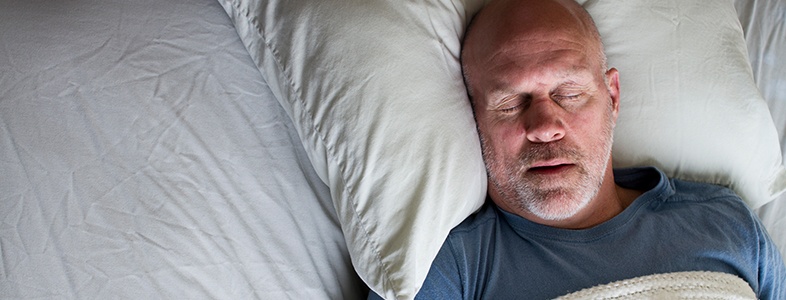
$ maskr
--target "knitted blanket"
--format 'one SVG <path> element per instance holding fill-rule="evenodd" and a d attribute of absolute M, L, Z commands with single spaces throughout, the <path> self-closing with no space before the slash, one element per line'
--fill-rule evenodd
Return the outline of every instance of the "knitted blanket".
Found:
<path fill-rule="evenodd" d="M 557 298 L 561 300 L 590 299 L 756 299 L 755 294 L 747 282 L 734 275 L 716 272 L 695 271 L 697 272 L 680 272 L 651 275 L 629 279 L 592 287 Z"/>

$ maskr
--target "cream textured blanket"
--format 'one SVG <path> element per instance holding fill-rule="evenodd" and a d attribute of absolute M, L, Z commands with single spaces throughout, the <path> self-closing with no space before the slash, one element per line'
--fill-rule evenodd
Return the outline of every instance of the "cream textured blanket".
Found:
<path fill-rule="evenodd" d="M 658 274 L 623 280 L 582 290 L 557 298 L 561 300 L 588 299 L 756 299 L 755 294 L 747 282 L 734 275 L 716 272 L 682 272 Z"/>

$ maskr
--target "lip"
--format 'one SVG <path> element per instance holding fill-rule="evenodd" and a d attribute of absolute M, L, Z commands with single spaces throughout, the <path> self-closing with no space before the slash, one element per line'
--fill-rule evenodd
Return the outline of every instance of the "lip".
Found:
<path fill-rule="evenodd" d="M 554 160 L 540 161 L 532 164 L 527 170 L 528 173 L 533 173 L 543 175 L 547 175 L 558 174 L 564 172 L 576 165 L 568 161 L 559 159 Z"/>
<path fill-rule="evenodd" d="M 530 167 L 531 168 L 549 167 L 553 167 L 561 165 L 568 165 L 572 164 L 572 163 L 564 159 L 550 159 L 552 160 L 538 161 L 537 161 L 531 164 Z"/>

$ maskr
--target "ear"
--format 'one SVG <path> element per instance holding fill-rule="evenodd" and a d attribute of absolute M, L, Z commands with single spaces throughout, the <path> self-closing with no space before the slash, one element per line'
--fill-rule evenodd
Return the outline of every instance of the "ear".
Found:
<path fill-rule="evenodd" d="M 614 68 L 610 68 L 605 74 L 607 87 L 613 110 L 613 114 L 615 121 L 618 115 L 620 102 L 620 96 L 619 75 L 618 70 Z"/>

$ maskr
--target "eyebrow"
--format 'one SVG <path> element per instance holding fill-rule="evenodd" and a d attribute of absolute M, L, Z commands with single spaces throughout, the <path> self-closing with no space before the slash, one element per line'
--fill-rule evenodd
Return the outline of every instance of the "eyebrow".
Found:
<path fill-rule="evenodd" d="M 503 103 L 505 99 L 512 95 L 522 94 L 512 89 L 502 88 L 495 88 L 485 95 L 486 101 L 487 106 L 493 107 L 497 107 Z"/>

